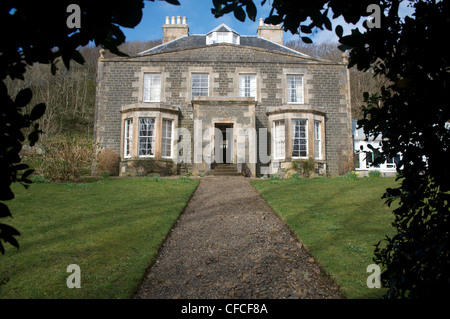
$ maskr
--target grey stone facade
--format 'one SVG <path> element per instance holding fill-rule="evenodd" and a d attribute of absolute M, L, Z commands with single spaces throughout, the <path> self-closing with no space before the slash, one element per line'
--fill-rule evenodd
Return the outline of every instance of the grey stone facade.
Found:
<path fill-rule="evenodd" d="M 167 165 L 172 159 L 162 158 L 159 146 L 161 138 L 161 119 L 170 119 L 174 128 L 186 128 L 190 136 L 190 151 L 183 149 L 183 162 L 193 174 L 206 173 L 212 168 L 205 159 L 195 158 L 195 142 L 200 143 L 204 147 L 206 142 L 204 134 L 206 129 L 228 123 L 235 140 L 229 140 L 229 148 L 233 154 L 233 163 L 238 162 L 238 147 L 245 147 L 244 163 L 238 163 L 240 169 L 245 166 L 252 176 L 276 172 L 281 168 L 287 168 L 292 160 L 293 124 L 295 119 L 307 119 L 307 158 L 320 154 L 316 161 L 330 175 L 338 175 L 343 160 L 351 160 L 352 150 L 351 112 L 348 75 L 345 63 L 335 63 L 310 57 L 258 36 L 240 36 L 239 43 L 222 42 L 206 44 L 206 35 L 186 35 L 132 57 L 99 59 L 95 122 L 95 137 L 102 147 L 114 149 L 120 154 L 122 161 L 121 174 L 130 174 L 133 160 L 156 162 L 162 161 L 161 165 L 151 164 L 152 170 L 165 174 L 176 174 L 176 165 Z M 137 148 L 141 147 L 137 125 L 140 113 L 155 119 L 155 152 L 152 157 L 140 158 Z M 158 102 L 143 102 L 144 73 L 159 74 L 161 81 Z M 302 76 L 302 103 L 289 103 L 287 77 L 291 74 Z M 274 159 L 273 136 L 274 121 L 284 124 L 284 159 Z M 255 79 L 255 97 L 239 97 L 239 74 L 251 74 Z M 258 135 L 253 149 L 248 141 L 238 146 L 236 132 L 240 129 L 268 130 L 267 136 Z M 192 96 L 192 74 L 207 74 L 208 80 L 207 96 Z M 128 159 L 124 157 L 125 134 L 124 120 L 133 118 L 133 135 Z M 174 163 L 180 161 L 176 147 L 179 137 L 173 135 L 171 156 Z M 266 147 L 270 162 L 260 160 L 259 150 Z M 195 132 L 196 119 L 202 121 L 202 132 Z M 316 128 L 320 133 L 320 145 L 314 136 Z M 249 163 L 249 158 L 256 154 L 257 163 Z M 217 134 L 210 133 L 213 145 Z M 201 133 L 202 142 L 196 141 Z M 321 147 L 320 153 L 314 149 Z"/>

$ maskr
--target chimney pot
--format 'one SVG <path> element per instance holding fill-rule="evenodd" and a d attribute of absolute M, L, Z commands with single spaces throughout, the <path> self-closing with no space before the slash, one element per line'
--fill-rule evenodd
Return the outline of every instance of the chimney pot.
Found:
<path fill-rule="evenodd" d="M 281 45 L 284 45 L 283 38 L 283 30 L 281 26 L 279 25 L 271 25 L 263 23 L 262 19 L 260 19 L 260 24 L 257 29 L 257 35 L 266 39 L 273 42 L 277 43 Z"/>
<path fill-rule="evenodd" d="M 181 24 L 181 16 L 173 16 L 170 18 L 171 17 L 166 17 L 166 22 L 163 26 L 163 43 L 168 43 L 166 42 L 172 41 L 181 37 L 186 36 L 189 34 L 189 28 L 186 22 L 186 17 L 183 17 L 183 24 Z"/>

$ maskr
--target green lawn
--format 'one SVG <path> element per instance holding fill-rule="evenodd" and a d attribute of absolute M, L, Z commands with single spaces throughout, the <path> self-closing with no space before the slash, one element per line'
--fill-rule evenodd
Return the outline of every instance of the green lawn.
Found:
<path fill-rule="evenodd" d="M 14 185 L 16 198 L 8 203 L 14 218 L 1 221 L 15 227 L 22 233 L 19 237 L 20 250 L 6 244 L 6 255 L 0 255 L 0 298 L 129 298 L 138 286 L 161 244 L 198 184 L 195 180 L 137 178 L 127 178 L 115 179 L 111 178 L 91 183 L 64 184 L 60 183 L 35 183 L 27 191 L 20 185 Z M 66 281 L 71 274 L 66 271 L 69 264 L 78 264 L 81 271 L 81 288 L 68 289 Z"/>
<path fill-rule="evenodd" d="M 373 258 L 374 245 L 384 238 L 386 234 L 391 234 L 395 231 L 391 225 L 393 220 L 392 209 L 385 205 L 381 197 L 387 187 L 392 187 L 396 185 L 395 178 L 360 178 L 355 181 L 342 177 L 337 178 L 320 178 L 293 180 L 282 180 L 278 182 L 273 180 L 253 180 L 252 184 L 306 246 L 325 271 L 341 286 L 342 290 L 348 298 L 378 298 L 384 293 L 383 289 L 369 289 L 366 284 L 367 277 L 371 274 L 366 272 L 367 266 L 374 263 Z"/>

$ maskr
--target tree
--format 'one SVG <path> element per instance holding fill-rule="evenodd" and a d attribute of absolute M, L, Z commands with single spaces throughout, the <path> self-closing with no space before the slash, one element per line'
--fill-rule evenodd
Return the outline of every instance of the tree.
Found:
<path fill-rule="evenodd" d="M 27 67 L 37 63 L 50 65 L 49 70 L 54 75 L 57 70 L 57 64 L 62 62 L 68 70 L 72 60 L 80 64 L 84 64 L 84 59 L 79 50 L 93 41 L 96 46 L 100 45 L 112 53 L 125 56 L 117 47 L 125 41 L 125 37 L 119 26 L 133 28 L 139 23 L 142 17 L 143 0 L 131 0 L 123 2 L 111 1 L 101 6 L 95 1 L 80 0 L 75 7 L 72 0 L 55 1 L 47 5 L 41 2 L 16 1 L 6 0 L 0 4 L 0 26 L 4 31 L 0 48 L 0 107 L 0 201 L 6 201 L 15 198 L 10 186 L 15 181 L 27 186 L 32 182 L 28 178 L 33 172 L 28 166 L 22 163 L 19 154 L 23 143 L 27 142 L 32 146 L 37 142 L 41 129 L 36 121 L 44 114 L 46 107 L 44 103 L 38 103 L 28 113 L 25 108 L 33 98 L 31 88 L 25 88 L 19 91 L 13 100 L 10 95 L 4 81 L 7 77 L 12 80 L 19 79 L 23 80 Z M 19 231 L 8 225 L 0 223 L 0 252 L 5 253 L 2 241 L 18 248 L 19 244 L 15 237 L 20 235 Z M 11 217 L 11 213 L 6 203 L 0 202 L 0 218 Z M 164 0 L 172 4 L 179 4 L 178 0 Z M 26 137 L 24 130 L 31 127 L 31 131 Z"/>
<path fill-rule="evenodd" d="M 24 75 L 24 80 L 6 78 L 4 81 L 11 96 L 16 96 L 19 91 L 29 87 L 33 93 L 32 99 L 23 110 L 28 113 L 31 111 L 32 106 L 42 102 L 46 105 L 45 113 L 36 121 L 43 132 L 39 137 L 39 143 L 33 148 L 29 148 L 28 154 L 38 152 L 46 138 L 61 134 L 71 134 L 92 136 L 95 108 L 95 98 L 97 67 L 99 52 L 102 48 L 98 46 L 90 45 L 78 49 L 85 61 L 82 65 L 76 63 L 71 65 L 70 70 L 62 68 L 52 75 L 47 64 L 36 63 L 29 67 Z M 117 48 L 121 51 L 131 56 L 152 47 L 161 44 L 161 40 L 153 40 L 149 41 L 126 41 Z M 27 136 L 33 128 L 23 129 L 22 133 Z M 111 52 L 105 52 L 105 57 L 114 56 Z M 22 155 L 22 162 L 27 162 Z"/>
<path fill-rule="evenodd" d="M 370 25 L 364 21 L 364 33 L 355 28 L 349 35 L 344 35 L 342 26 L 336 26 L 334 30 L 339 38 L 340 50 L 349 50 L 349 68 L 354 66 L 363 71 L 371 71 L 374 75 L 385 77 L 386 81 L 378 94 L 364 93 L 363 118 L 357 122 L 367 135 L 382 135 L 383 141 L 376 164 L 399 153 L 403 156 L 397 171 L 402 185 L 392 189 L 388 188 L 383 196 L 388 204 L 398 201 L 398 208 L 394 209 L 394 223 L 397 234 L 382 241 L 376 246 L 374 261 L 383 266 L 382 283 L 389 288 L 385 298 L 440 298 L 450 295 L 450 244 L 449 240 L 450 218 L 449 213 L 450 191 L 450 130 L 446 127 L 450 118 L 450 47 L 443 44 L 442 35 L 450 33 L 450 0 L 407 1 L 415 11 L 412 17 L 399 17 L 399 7 L 401 0 L 353 0 L 344 2 L 336 0 L 315 0 L 307 1 L 285 0 L 273 0 L 270 15 L 265 19 L 265 23 L 282 24 L 284 30 L 297 34 L 307 43 L 312 42 L 306 35 L 311 33 L 315 28 L 333 30 L 329 14 L 333 13 L 332 18 L 343 17 L 347 23 L 355 23 L 375 11 L 368 9 L 369 4 L 379 9 L 380 16 L 374 16 L 380 27 Z M 247 16 L 254 21 L 256 14 L 256 8 L 251 0 L 214 0 L 213 15 L 218 16 L 232 12 L 242 22 Z"/>

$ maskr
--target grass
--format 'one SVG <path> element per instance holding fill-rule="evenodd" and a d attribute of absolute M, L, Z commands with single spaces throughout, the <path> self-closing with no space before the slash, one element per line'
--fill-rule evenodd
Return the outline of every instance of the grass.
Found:
<path fill-rule="evenodd" d="M 130 298 L 139 285 L 149 265 L 153 260 L 162 242 L 182 211 L 199 182 L 193 180 L 163 179 L 156 182 L 149 178 L 109 179 L 89 183 L 35 183 L 27 191 L 21 185 L 14 185 L 15 199 L 8 203 L 14 218 L 4 222 L 18 229 L 22 235 L 18 237 L 20 250 L 6 244 L 6 254 L 0 257 L 0 298 Z M 68 289 L 66 282 L 71 273 L 67 273 L 67 267 L 70 263 L 80 265 L 81 275 L 81 288 Z"/>
<path fill-rule="evenodd" d="M 323 178 L 282 180 L 276 183 L 270 180 L 255 180 L 251 182 L 270 205 L 288 225 L 301 241 L 305 243 L 309 251 L 315 258 L 321 266 L 340 286 L 347 298 L 380 298 L 384 293 L 385 289 L 369 289 L 366 284 L 367 277 L 371 274 L 366 272 L 367 266 L 374 263 L 373 258 L 374 245 L 395 231 L 391 225 L 393 220 L 392 209 L 385 205 L 381 197 L 387 187 L 392 187 L 396 185 L 395 178 L 359 178 L 355 180 L 342 177 L 338 178 Z"/>

